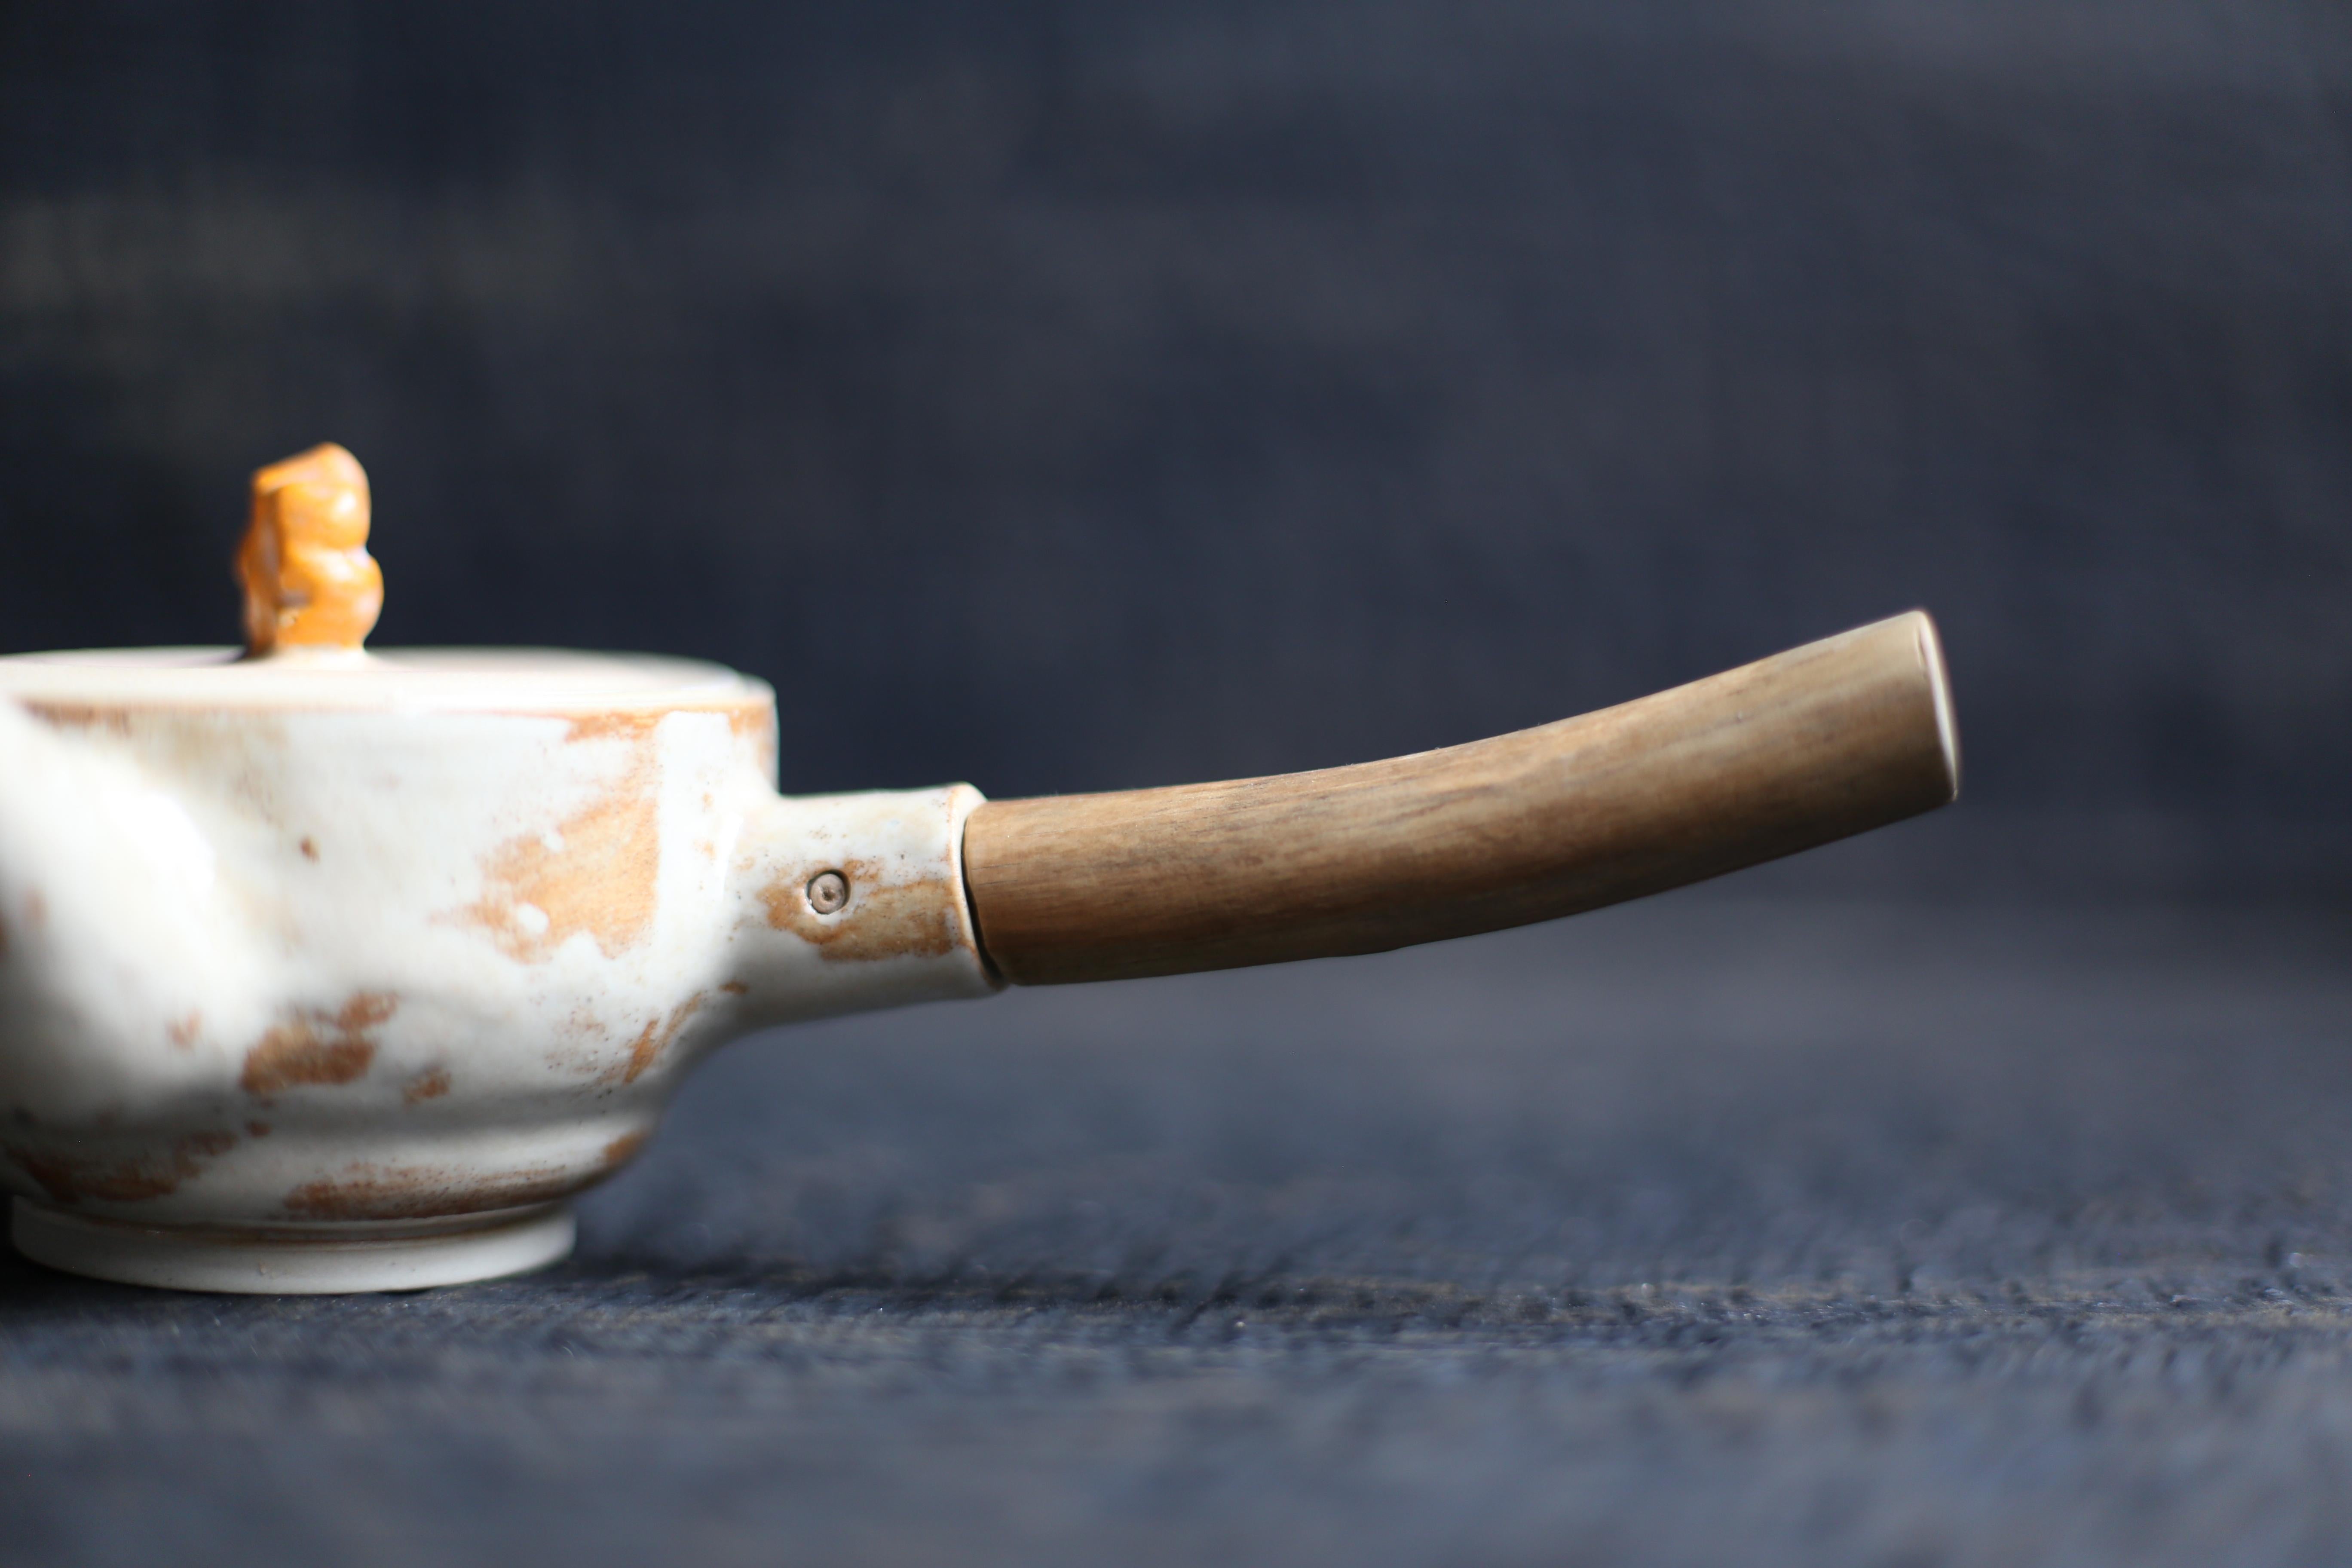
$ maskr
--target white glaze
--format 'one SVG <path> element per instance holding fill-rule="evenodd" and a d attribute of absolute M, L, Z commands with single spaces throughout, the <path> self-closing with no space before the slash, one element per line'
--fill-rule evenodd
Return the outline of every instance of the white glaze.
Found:
<path fill-rule="evenodd" d="M 980 796 L 969 787 L 790 799 L 776 795 L 773 700 L 763 684 L 689 662 L 523 655 L 304 656 L 225 666 L 216 651 L 0 658 L 0 1183 L 60 1212 L 148 1226 L 260 1226 L 429 1220 L 552 1202 L 599 1178 L 635 1152 L 685 1068 L 720 1041 L 765 1024 L 992 991 L 961 888 L 961 831 Z M 839 915 L 817 916 L 801 891 L 824 869 L 846 871 L 852 898 Z"/>
<path fill-rule="evenodd" d="M 568 1256 L 575 1241 L 576 1226 L 568 1204 L 476 1216 L 435 1226 L 349 1224 L 331 1226 L 230 1230 L 197 1226 L 145 1226 L 82 1215 L 19 1198 L 12 1201 L 11 1240 L 25 1256 L 54 1268 L 120 1283 L 180 1289 L 252 1294 L 313 1294 L 413 1289 L 499 1278 L 546 1267 Z"/>

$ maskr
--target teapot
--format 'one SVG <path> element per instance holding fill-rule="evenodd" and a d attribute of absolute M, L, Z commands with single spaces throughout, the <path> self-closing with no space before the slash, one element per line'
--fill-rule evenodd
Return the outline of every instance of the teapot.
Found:
<path fill-rule="evenodd" d="M 1936 629 L 1916 610 L 1632 703 L 1497 738 L 1352 767 L 1139 791 L 991 802 L 970 785 L 790 798 L 775 789 L 784 731 L 769 685 L 718 666 L 677 658 L 535 650 L 364 649 L 382 602 L 364 471 L 331 444 L 259 470 L 237 566 L 245 588 L 245 647 L 24 654 L 0 659 L 0 1158 L 17 1249 L 50 1267 L 120 1282 L 223 1292 L 333 1292 L 419 1288 L 514 1274 L 565 1257 L 575 1238 L 570 1201 L 643 1149 L 682 1076 L 725 1040 L 787 1022 L 1000 991 L 1359 953 L 1551 919 L 1696 881 L 1933 809 L 1957 794 L 1957 732 Z"/>

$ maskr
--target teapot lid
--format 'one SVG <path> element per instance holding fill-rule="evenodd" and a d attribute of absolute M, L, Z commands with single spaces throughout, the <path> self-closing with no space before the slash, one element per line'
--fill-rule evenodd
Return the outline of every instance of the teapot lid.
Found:
<path fill-rule="evenodd" d="M 267 467 L 253 476 L 251 520 L 236 561 L 245 596 L 246 647 L 170 647 L 45 652 L 0 658 L 0 695 L 47 708 L 577 712 L 734 707 L 770 700 L 765 684 L 714 664 L 679 658 L 520 648 L 433 648 L 370 653 L 362 646 L 382 611 L 382 571 L 366 549 L 372 508 L 366 474 L 347 449 L 328 443 Z"/>

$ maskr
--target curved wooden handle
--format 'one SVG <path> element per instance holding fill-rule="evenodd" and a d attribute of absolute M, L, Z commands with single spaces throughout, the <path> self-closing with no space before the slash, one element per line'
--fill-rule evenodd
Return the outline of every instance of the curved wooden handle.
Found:
<path fill-rule="evenodd" d="M 1132 792 L 992 802 L 975 810 L 965 829 L 965 873 L 983 952 L 1004 978 L 1023 985 L 1127 978 L 1372 952 L 1546 920 L 1674 888 L 1905 818 L 1950 802 L 1958 791 L 1958 745 L 1939 647 L 1931 619 L 1914 611 L 1628 704 L 1486 741 L 1365 764 L 1290 774 Z"/>

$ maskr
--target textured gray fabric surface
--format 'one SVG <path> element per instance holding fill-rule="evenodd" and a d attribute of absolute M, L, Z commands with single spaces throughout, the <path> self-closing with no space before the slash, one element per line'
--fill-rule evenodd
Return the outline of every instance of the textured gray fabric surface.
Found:
<path fill-rule="evenodd" d="M 1421 1563 L 2305 1563 L 2352 1555 L 2352 1222 L 2344 1152 L 2352 1110 L 2352 923 L 2340 915 L 1825 906 L 1684 896 L 1535 931 L 1375 960 L 1050 994 L 824 1026 L 743 1042 L 705 1067 L 642 1163 L 587 1203 L 580 1257 L 536 1279 L 404 1296 L 279 1301 L 141 1293 L 8 1265 L 0 1273 L 0 1549 L 11 1563 L 490 1562 Z"/>

